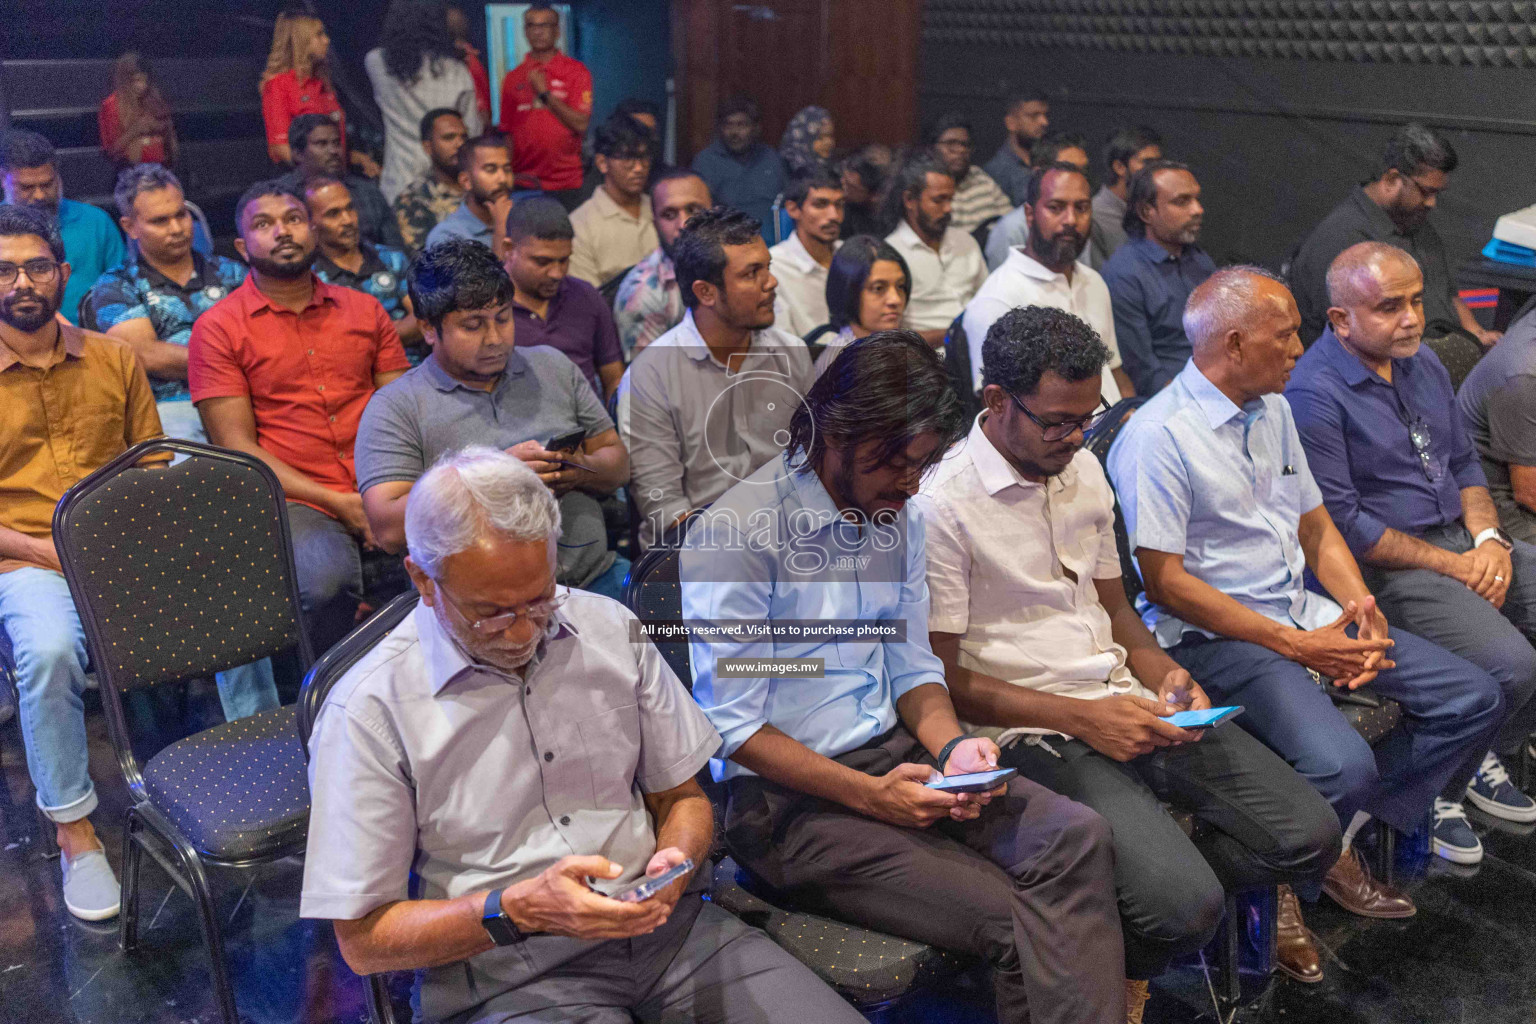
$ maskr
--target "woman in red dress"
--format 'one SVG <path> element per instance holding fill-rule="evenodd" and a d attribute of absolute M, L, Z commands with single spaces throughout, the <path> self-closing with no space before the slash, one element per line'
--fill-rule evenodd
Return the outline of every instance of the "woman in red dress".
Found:
<path fill-rule="evenodd" d="M 113 91 L 103 101 L 97 115 L 102 148 L 117 165 L 144 163 L 174 164 L 177 157 L 177 142 L 169 106 L 154 83 L 148 64 L 136 52 L 128 52 L 118 59 L 113 70 Z"/>

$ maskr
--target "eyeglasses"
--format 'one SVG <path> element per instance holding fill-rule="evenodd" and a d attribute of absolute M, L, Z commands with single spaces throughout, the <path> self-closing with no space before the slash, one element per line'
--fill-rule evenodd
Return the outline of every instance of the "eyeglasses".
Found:
<path fill-rule="evenodd" d="M 1410 176 L 1405 175 L 1406 180 L 1412 183 L 1425 199 L 1433 199 L 1445 191 L 1445 185 L 1437 188 L 1425 185 L 1415 178 Z"/>
<path fill-rule="evenodd" d="M 1107 404 L 1101 396 L 1094 412 L 1087 416 L 1054 423 L 1046 423 L 1033 414 L 1015 394 L 1003 387 L 1005 392 L 1024 415 L 1042 431 L 1042 439 L 1049 442 L 1061 441 L 1070 437 L 1079 430 L 1086 434 L 1092 431 L 1103 418 L 1104 414 L 1108 411 Z"/>
<path fill-rule="evenodd" d="M 0 287 L 9 287 L 17 281 L 19 272 L 24 272 L 30 281 L 35 284 L 47 284 L 54 280 L 61 264 L 50 259 L 38 258 L 19 264 L 7 262 L 0 262 Z"/>
<path fill-rule="evenodd" d="M 1443 475 L 1443 469 L 1431 450 L 1432 440 L 1428 424 L 1422 417 L 1415 416 L 1414 420 L 1409 424 L 1409 436 L 1427 479 L 1432 483 L 1437 483 Z"/>
<path fill-rule="evenodd" d="M 518 621 L 525 618 L 533 624 L 546 623 L 565 602 L 569 592 L 557 591 L 553 596 L 529 603 L 520 610 L 516 610 L 488 618 L 475 620 L 470 618 L 440 583 L 436 585 L 437 593 L 442 595 L 445 601 L 467 624 L 472 632 L 482 637 L 493 637 L 508 630 Z"/>

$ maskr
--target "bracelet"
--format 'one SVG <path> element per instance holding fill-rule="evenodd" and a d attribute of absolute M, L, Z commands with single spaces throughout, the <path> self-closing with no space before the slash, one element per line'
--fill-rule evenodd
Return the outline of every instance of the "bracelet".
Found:
<path fill-rule="evenodd" d="M 954 750 L 960 743 L 969 738 L 966 734 L 962 734 L 950 740 L 942 749 L 937 759 L 937 768 L 942 774 L 949 758 Z"/>

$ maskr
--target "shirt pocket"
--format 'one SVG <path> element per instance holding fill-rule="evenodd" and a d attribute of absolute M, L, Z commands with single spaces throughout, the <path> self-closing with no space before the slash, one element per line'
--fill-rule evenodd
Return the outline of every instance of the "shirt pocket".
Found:
<path fill-rule="evenodd" d="M 591 778 L 595 810 L 627 810 L 632 806 L 641 750 L 640 714 L 637 703 L 599 713 L 578 724 Z"/>
<path fill-rule="evenodd" d="M 1298 473 L 1276 476 L 1270 489 L 1270 511 L 1278 520 L 1280 525 L 1295 529 L 1298 525 L 1301 512 L 1301 479 Z"/>
<path fill-rule="evenodd" d="M 72 411 L 70 428 L 75 464 L 71 469 L 81 478 L 96 470 L 126 450 L 124 408 L 119 406 L 89 405 Z"/>

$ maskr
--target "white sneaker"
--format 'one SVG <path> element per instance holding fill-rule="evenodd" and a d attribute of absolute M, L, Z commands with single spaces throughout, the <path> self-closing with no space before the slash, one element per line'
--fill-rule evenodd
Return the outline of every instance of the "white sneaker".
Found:
<path fill-rule="evenodd" d="M 99 921 L 113 918 L 119 913 L 121 894 L 119 883 L 102 849 L 98 848 L 71 858 L 61 855 L 64 901 L 67 909 L 74 916 L 85 921 Z"/>

